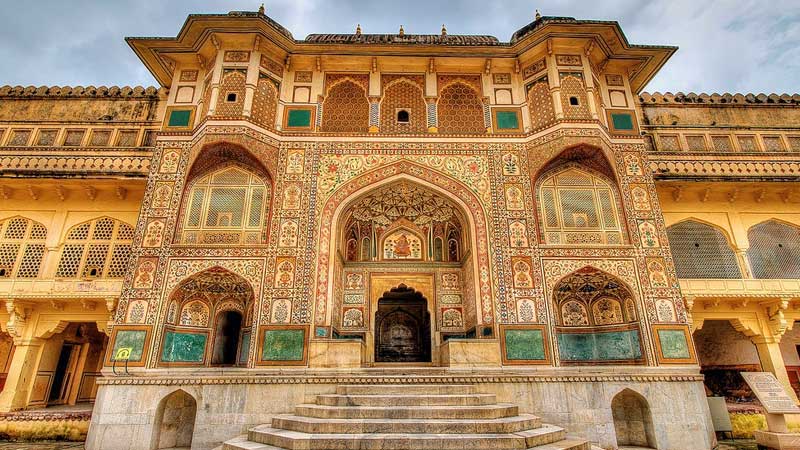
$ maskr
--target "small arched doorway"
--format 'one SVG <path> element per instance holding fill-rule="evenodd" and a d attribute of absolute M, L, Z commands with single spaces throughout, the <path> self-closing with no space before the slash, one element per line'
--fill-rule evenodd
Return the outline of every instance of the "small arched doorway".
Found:
<path fill-rule="evenodd" d="M 243 318 L 241 313 L 236 311 L 224 311 L 219 313 L 216 320 L 215 339 L 212 357 L 211 365 L 235 365 L 237 361 L 237 355 L 242 327 Z"/>
<path fill-rule="evenodd" d="M 160 403 L 156 414 L 154 443 L 151 447 L 156 450 L 163 449 L 191 449 L 197 409 L 197 404 L 194 398 L 183 390 L 178 390 L 165 397 Z"/>
<path fill-rule="evenodd" d="M 378 300 L 375 318 L 375 362 L 431 362 L 431 333 L 430 314 L 427 308 L 428 301 L 422 294 L 403 284 L 387 292 Z"/>
<path fill-rule="evenodd" d="M 618 447 L 656 448 L 652 419 L 646 399 L 639 394 L 629 389 L 625 389 L 614 397 L 611 404 L 613 420 Z"/>

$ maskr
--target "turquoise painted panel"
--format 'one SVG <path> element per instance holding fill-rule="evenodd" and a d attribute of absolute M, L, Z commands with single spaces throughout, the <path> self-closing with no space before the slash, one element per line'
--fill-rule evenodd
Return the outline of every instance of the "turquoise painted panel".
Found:
<path fill-rule="evenodd" d="M 638 330 L 586 333 L 558 333 L 558 346 L 562 360 L 569 361 L 604 361 L 627 360 L 637 360 L 642 358 L 640 342 L 640 336 Z"/>
<path fill-rule="evenodd" d="M 691 357 L 685 332 L 681 330 L 658 329 L 658 333 L 663 357 L 666 359 L 688 359 Z"/>
<path fill-rule="evenodd" d="M 112 357 L 112 361 L 116 356 L 118 351 L 123 348 L 127 348 L 131 349 L 129 358 L 126 360 L 134 362 L 140 362 L 142 359 L 147 332 L 143 330 L 124 330 L 120 329 L 117 332 L 113 348 Z"/>
<path fill-rule="evenodd" d="M 171 127 L 188 127 L 190 124 L 191 110 L 172 110 L 169 117 L 168 126 Z"/>
<path fill-rule="evenodd" d="M 619 130 L 633 130 L 634 128 L 632 114 L 630 113 L 612 113 L 611 115 L 614 129 Z"/>
<path fill-rule="evenodd" d="M 518 115 L 512 111 L 498 111 L 496 114 L 496 118 L 498 129 L 519 129 L 519 124 Z"/>
<path fill-rule="evenodd" d="M 251 343 L 251 334 L 249 331 L 242 334 L 241 347 L 238 363 L 241 364 L 246 364 L 248 359 L 249 350 Z"/>
<path fill-rule="evenodd" d="M 316 327 L 315 331 L 316 337 L 327 337 L 328 335 L 328 329 L 325 327 Z"/>
<path fill-rule="evenodd" d="M 262 360 L 267 361 L 303 361 L 305 338 L 305 331 L 301 329 L 277 329 L 275 330 L 266 330 L 262 351 Z"/>
<path fill-rule="evenodd" d="M 542 361 L 546 359 L 543 334 L 542 330 L 538 329 L 506 329 L 504 333 L 506 360 L 535 360 Z"/>
<path fill-rule="evenodd" d="M 171 331 L 166 331 L 164 339 L 164 344 L 161 357 L 161 362 L 199 363 L 203 363 L 207 340 L 207 335 L 203 333 L 182 333 Z"/>
<path fill-rule="evenodd" d="M 311 127 L 311 111 L 308 109 L 292 109 L 288 111 L 287 124 L 288 127 Z"/>

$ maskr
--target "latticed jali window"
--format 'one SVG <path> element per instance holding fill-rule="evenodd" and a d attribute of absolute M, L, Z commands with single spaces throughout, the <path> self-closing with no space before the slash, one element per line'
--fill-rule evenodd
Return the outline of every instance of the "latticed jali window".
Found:
<path fill-rule="evenodd" d="M 134 230 L 132 226 L 108 217 L 104 217 L 77 225 L 70 230 L 66 237 L 56 274 L 57 278 L 122 278 L 126 271 Z"/>
<path fill-rule="evenodd" d="M 270 195 L 270 188 L 256 175 L 235 167 L 229 167 L 209 174 L 201 178 L 193 184 L 186 201 L 185 215 L 183 223 L 183 243 L 222 244 L 255 244 L 264 242 L 262 232 L 266 219 L 267 207 Z"/>
<path fill-rule="evenodd" d="M 667 233 L 674 260 L 676 270 L 678 278 L 697 279 L 707 278 L 714 279 L 732 279 L 741 278 L 741 272 L 736 257 L 725 236 L 717 229 L 711 226 L 694 221 L 687 221 L 668 227 Z"/>
<path fill-rule="evenodd" d="M 624 243 L 614 188 L 608 181 L 587 171 L 569 167 L 547 177 L 540 185 L 538 195 L 538 202 L 543 225 L 545 244 L 606 244 L 615 245 Z"/>
<path fill-rule="evenodd" d="M 43 225 L 28 219 L 18 217 L 0 221 L 0 278 L 9 278 L 13 277 L 26 278 L 37 278 L 39 274 L 45 249 L 45 240 L 47 236 L 47 230 Z"/>
<path fill-rule="evenodd" d="M 368 131 L 369 123 L 370 106 L 365 87 L 357 82 L 363 78 L 356 76 L 356 81 L 348 79 L 334 84 L 329 88 L 323 104 L 321 131 L 326 132 L 342 132 L 363 133 Z"/>
<path fill-rule="evenodd" d="M 800 228 L 771 220 L 757 225 L 750 229 L 748 233 L 748 238 L 750 245 L 747 254 L 755 278 L 764 279 L 800 279 Z"/>
<path fill-rule="evenodd" d="M 441 90 L 438 102 L 438 120 L 440 133 L 447 134 L 482 134 L 486 132 L 484 117 L 483 104 L 479 94 L 473 87 L 461 82 L 457 82 Z"/>

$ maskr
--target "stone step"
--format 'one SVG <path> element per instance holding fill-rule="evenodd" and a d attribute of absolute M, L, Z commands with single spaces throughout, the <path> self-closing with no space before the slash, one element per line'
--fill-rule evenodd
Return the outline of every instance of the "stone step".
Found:
<path fill-rule="evenodd" d="M 275 447 L 248 440 L 247 436 L 245 435 L 227 441 L 222 444 L 221 449 L 223 450 L 280 450 Z"/>
<path fill-rule="evenodd" d="M 541 427 L 541 418 L 526 413 L 513 417 L 494 419 L 476 419 L 470 420 L 444 419 L 326 419 L 288 415 L 276 416 L 272 422 L 272 427 L 276 428 L 308 433 L 333 433 L 354 434 L 377 433 L 394 433 L 465 434 L 512 433 L 533 429 Z"/>
<path fill-rule="evenodd" d="M 544 424 L 538 428 L 530 429 L 515 433 L 517 435 L 525 438 L 526 448 L 534 447 L 553 443 L 564 440 L 566 437 L 566 431 L 560 427 L 548 424 Z"/>
<path fill-rule="evenodd" d="M 421 406 L 425 405 L 454 406 L 487 405 L 496 403 L 496 394 L 469 394 L 465 395 L 443 394 L 389 394 L 373 395 L 333 394 L 331 395 L 318 395 L 316 403 L 320 405 L 335 406 Z"/>
<path fill-rule="evenodd" d="M 526 448 L 526 438 L 517 434 L 432 434 L 418 433 L 412 434 L 382 433 L 358 434 L 310 434 L 272 428 L 257 427 L 248 433 L 249 440 L 290 450 L 483 450 L 487 449 L 498 450 L 521 450 Z"/>
<path fill-rule="evenodd" d="M 337 406 L 331 406 L 311 404 L 305 404 L 296 406 L 295 413 L 299 416 L 339 419 L 469 419 L 494 419 L 514 416 L 518 415 L 518 406 L 511 404 L 479 405 L 469 406 Z"/>
<path fill-rule="evenodd" d="M 595 448 L 588 441 L 582 440 L 569 439 L 565 439 L 554 443 L 537 446 L 528 450 L 591 450 Z M 272 450 L 271 448 L 266 450 Z"/>
<path fill-rule="evenodd" d="M 341 385 L 337 386 L 336 393 L 342 395 L 363 395 L 404 394 L 408 395 L 413 394 L 444 395 L 459 395 L 472 394 L 476 393 L 476 389 L 474 385 L 433 385 L 415 384 L 407 385 L 377 384 L 366 384 L 364 385 Z"/>

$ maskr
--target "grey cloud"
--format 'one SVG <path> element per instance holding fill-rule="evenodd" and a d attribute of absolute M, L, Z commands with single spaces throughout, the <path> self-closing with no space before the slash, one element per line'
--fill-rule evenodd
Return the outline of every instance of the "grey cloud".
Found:
<path fill-rule="evenodd" d="M 796 92 L 800 83 L 800 3 L 796 0 L 670 0 L 610 0 L 602 1 L 570 0 L 546 0 L 535 2 L 519 0 L 407 0 L 403 2 L 380 0 L 266 0 L 267 14 L 288 28 L 298 40 L 310 33 L 352 32 L 360 22 L 365 33 L 396 32 L 402 23 L 408 33 L 438 33 L 443 22 L 452 34 L 492 34 L 505 41 L 517 29 L 532 21 L 536 6 L 546 15 L 571 16 L 582 19 L 618 20 L 631 43 L 677 45 L 681 48 L 646 89 L 651 91 L 740 92 Z M 0 16 L 0 84 L 43 85 L 99 85 L 150 84 L 155 83 L 124 41 L 124 36 L 174 36 L 190 13 L 222 13 L 232 10 L 256 10 L 259 1 L 189 0 L 118 0 L 28 1 L 0 0 L 2 10 L 15 12 Z"/>

